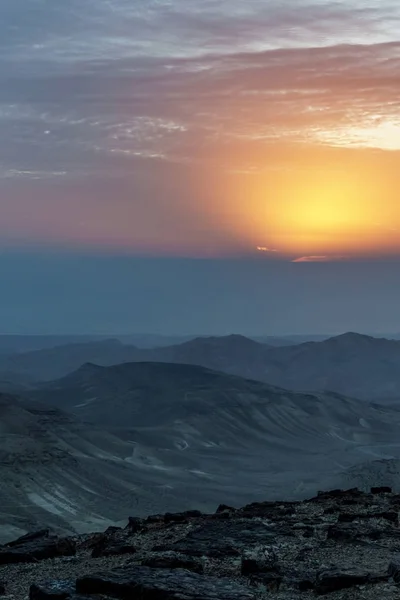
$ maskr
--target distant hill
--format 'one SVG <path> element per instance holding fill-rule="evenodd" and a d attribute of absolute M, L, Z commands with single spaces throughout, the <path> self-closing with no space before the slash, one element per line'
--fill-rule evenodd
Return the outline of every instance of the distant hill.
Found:
<path fill-rule="evenodd" d="M 331 390 L 360 398 L 381 400 L 391 398 L 400 398 L 400 342 L 353 333 L 348 333 L 319 342 L 310 342 L 290 347 L 276 348 L 269 354 L 265 364 L 267 369 L 260 374 L 261 378 L 274 384 L 293 389 Z"/>
<path fill-rule="evenodd" d="M 0 378 L 6 380 L 1 374 L 6 371 L 13 372 L 13 383 L 18 384 L 18 375 L 27 380 L 50 380 L 62 377 L 88 362 L 104 366 L 109 366 L 125 362 L 164 362 L 197 365 L 294 390 L 329 390 L 363 399 L 383 401 L 392 401 L 400 398 L 400 341 L 372 337 L 355 333 L 348 333 L 318 342 L 308 342 L 291 346 L 274 346 L 261 343 L 239 335 L 199 338 L 180 344 L 158 348 L 140 349 L 131 345 L 126 345 L 117 340 L 106 340 L 81 344 L 71 344 L 29 353 L 23 353 L 0 359 Z"/>
<path fill-rule="evenodd" d="M 62 345 L 35 351 L 16 354 L 0 359 L 0 374 L 9 371 L 27 378 L 38 380 L 45 380 L 60 377 L 79 368 L 84 363 L 91 362 L 103 365 L 117 364 L 125 361 L 140 360 L 141 356 L 141 351 L 135 347 L 122 344 L 119 340 L 111 339 Z"/>

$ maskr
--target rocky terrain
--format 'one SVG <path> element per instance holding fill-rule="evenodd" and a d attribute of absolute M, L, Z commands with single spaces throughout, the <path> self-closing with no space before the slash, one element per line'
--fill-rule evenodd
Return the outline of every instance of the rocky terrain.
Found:
<path fill-rule="evenodd" d="M 400 598 L 400 535 L 399 524 L 400 496 L 384 486 L 365 493 L 355 488 L 344 491 L 319 492 L 317 496 L 303 502 L 269 502 L 253 503 L 238 510 L 221 504 L 214 514 L 203 514 L 197 511 L 156 515 L 143 519 L 132 516 L 122 528 L 110 527 L 105 532 L 60 538 L 48 530 L 35 532 L 0 548 L 0 591 L 4 598 L 42 600 L 95 600 L 139 598 L 145 600 L 257 600 L 265 599 L 292 600 L 325 596 L 332 600 L 392 600 Z"/>

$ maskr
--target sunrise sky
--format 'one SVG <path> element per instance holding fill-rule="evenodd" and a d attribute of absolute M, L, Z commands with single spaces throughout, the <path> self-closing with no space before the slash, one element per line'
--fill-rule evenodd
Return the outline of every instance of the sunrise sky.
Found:
<path fill-rule="evenodd" d="M 4 256 L 19 256 L 25 252 L 134 257 L 223 258 L 250 257 L 270 263 L 317 263 L 396 259 L 400 254 L 400 6 L 399 0 L 133 0 L 1 0 L 0 11 L 0 248 Z"/>

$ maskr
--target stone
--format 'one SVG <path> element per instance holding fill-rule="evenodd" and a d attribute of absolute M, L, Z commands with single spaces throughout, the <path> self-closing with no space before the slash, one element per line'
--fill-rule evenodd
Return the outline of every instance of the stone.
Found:
<path fill-rule="evenodd" d="M 389 564 L 388 569 L 388 575 L 393 579 L 395 583 L 400 585 L 400 555 L 398 555 L 393 557 Z"/>
<path fill-rule="evenodd" d="M 389 531 L 371 524 L 367 521 L 357 523 L 342 523 L 334 525 L 328 527 L 327 535 L 327 539 L 343 542 L 352 542 L 364 538 L 371 540 L 377 540 L 389 533 Z"/>
<path fill-rule="evenodd" d="M 105 539 L 93 548 L 92 553 L 92 557 L 95 558 L 111 556 L 115 556 L 127 554 L 132 554 L 136 553 L 136 547 L 132 544 L 127 542 L 115 540 L 109 540 Z"/>
<path fill-rule="evenodd" d="M 216 510 L 215 514 L 219 514 L 225 512 L 233 513 L 236 512 L 236 509 L 234 508 L 224 504 L 220 504 Z"/>
<path fill-rule="evenodd" d="M 106 594 L 118 599 L 135 598 L 140 598 L 140 600 L 182 600 L 255 600 L 255 594 L 245 586 L 231 579 L 200 575 L 181 569 L 152 569 L 144 566 L 114 569 L 108 573 L 95 574 L 78 579 L 76 583 L 77 592 L 85 594 Z"/>
<path fill-rule="evenodd" d="M 245 550 L 243 553 L 241 563 L 241 574 L 245 576 L 261 573 L 269 571 L 278 570 L 278 564 L 276 554 L 269 548 L 260 547 L 253 550 Z"/>
<path fill-rule="evenodd" d="M 46 528 L 29 533 L 18 538 L 4 545 L 4 547 L 9 547 L 20 546 L 27 543 L 37 540 L 41 540 L 45 538 L 50 538 L 50 530 Z"/>
<path fill-rule="evenodd" d="M 164 568 L 175 569 L 180 568 L 201 574 L 204 572 L 204 567 L 203 562 L 199 559 L 194 557 L 188 556 L 174 552 L 161 552 L 151 554 L 142 560 L 142 565 L 154 568 Z"/>
<path fill-rule="evenodd" d="M 50 582 L 40 585 L 35 584 L 31 585 L 29 596 L 30 600 L 68 600 L 76 593 L 75 582 L 72 580 L 63 580 L 59 581 Z"/>
<path fill-rule="evenodd" d="M 142 531 L 146 529 L 146 527 L 144 519 L 136 517 L 129 517 L 128 524 L 128 525 L 124 528 L 129 530 L 132 534 Z"/>
<path fill-rule="evenodd" d="M 373 495 L 380 494 L 388 494 L 392 493 L 392 488 L 387 486 L 381 486 L 379 487 L 372 487 L 371 490 L 371 494 L 375 494 Z"/>
<path fill-rule="evenodd" d="M 198 518 L 202 516 L 201 512 L 197 510 L 193 510 L 191 511 L 187 511 L 179 513 L 166 513 L 164 516 L 164 523 L 188 523 L 190 519 L 194 518 Z"/>
<path fill-rule="evenodd" d="M 398 513 L 394 511 L 385 511 L 383 512 L 379 512 L 361 513 L 357 512 L 351 513 L 346 513 L 346 512 L 338 514 L 338 522 L 347 522 L 349 523 L 357 520 L 376 519 L 383 519 L 389 521 L 393 523 L 398 524 Z"/>
<path fill-rule="evenodd" d="M 62 556 L 73 556 L 76 552 L 76 543 L 70 538 L 60 538 L 54 535 L 49 535 L 48 529 L 19 538 L 13 542 L 0 547 L 0 564 L 7 564 L 23 562 L 34 562 Z"/>
<path fill-rule="evenodd" d="M 211 520 L 199 528 L 191 532 L 185 537 L 168 547 L 162 547 L 163 550 L 174 550 L 181 553 L 193 556 L 206 556 L 214 558 L 241 556 L 240 550 L 249 546 L 256 546 L 265 545 L 270 539 L 271 543 L 276 539 L 276 534 L 265 524 L 259 521 L 241 519 L 237 521 L 233 520 L 225 521 Z"/>
<path fill-rule="evenodd" d="M 384 581 L 388 578 L 384 575 L 374 575 L 367 571 L 360 570 L 356 568 L 352 569 L 338 569 L 340 568 L 324 571 L 318 574 L 315 589 L 316 593 L 320 594 L 324 594 L 360 585 L 376 583 L 380 581 Z"/>
<path fill-rule="evenodd" d="M 282 575 L 278 573 L 274 572 L 270 572 L 266 573 L 259 573 L 251 575 L 250 579 L 252 583 L 257 585 L 261 585 L 270 593 L 274 593 L 279 592 L 283 579 Z"/>

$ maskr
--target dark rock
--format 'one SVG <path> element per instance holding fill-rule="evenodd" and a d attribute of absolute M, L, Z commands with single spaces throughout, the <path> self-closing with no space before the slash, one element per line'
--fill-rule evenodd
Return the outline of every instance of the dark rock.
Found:
<path fill-rule="evenodd" d="M 250 518 L 259 517 L 269 519 L 277 522 L 281 520 L 287 520 L 288 517 L 294 515 L 296 504 L 292 502 L 263 502 L 259 503 L 253 503 L 246 506 L 238 511 L 241 516 L 245 518 Z"/>
<path fill-rule="evenodd" d="M 187 511 L 180 513 L 166 513 L 164 516 L 164 522 L 168 524 L 169 523 L 188 523 L 190 519 L 194 518 L 198 518 L 202 516 L 201 512 L 197 510 L 193 510 L 191 511 Z"/>
<path fill-rule="evenodd" d="M 96 533 L 85 536 L 85 538 L 79 542 L 79 549 L 89 550 L 92 549 L 103 542 L 107 539 L 107 535 L 104 533 L 100 533 L 96 532 Z"/>
<path fill-rule="evenodd" d="M 7 564 L 23 562 L 36 562 L 42 560 L 64 556 L 73 556 L 76 552 L 76 544 L 71 538 L 60 538 L 56 536 L 49 536 L 48 532 L 39 534 L 38 533 L 23 537 L 5 546 L 0 547 L 0 564 Z"/>
<path fill-rule="evenodd" d="M 386 529 L 377 527 L 367 521 L 365 521 L 358 523 L 339 523 L 328 527 L 327 535 L 327 539 L 329 539 L 341 542 L 353 542 L 359 539 L 364 538 L 371 540 L 377 540 L 386 535 L 391 535 L 390 531 Z"/>
<path fill-rule="evenodd" d="M 79 593 L 90 594 L 102 593 L 119 599 L 136 598 L 143 600 L 178 600 L 182 599 L 189 600 L 253 600 L 256 595 L 245 586 L 241 585 L 230 579 L 200 575 L 181 569 L 153 569 L 146 567 L 131 567 L 116 569 L 108 573 L 101 573 L 77 579 L 76 588 Z"/>
<path fill-rule="evenodd" d="M 155 524 L 164 523 L 164 515 L 151 515 L 146 518 L 146 523 L 151 524 Z"/>
<path fill-rule="evenodd" d="M 217 509 L 215 514 L 219 514 L 221 513 L 228 512 L 232 513 L 236 512 L 236 509 L 227 505 L 223 504 L 220 504 Z"/>
<path fill-rule="evenodd" d="M 104 534 L 107 536 L 112 536 L 112 535 L 121 531 L 122 531 L 122 527 L 110 526 L 105 530 Z"/>
<path fill-rule="evenodd" d="M 349 513 L 340 513 L 338 516 L 338 522 L 345 522 L 349 523 L 357 520 L 376 519 L 382 519 L 387 520 L 393 523 L 398 523 L 398 513 L 393 511 L 386 511 L 384 512 L 358 513 L 359 512 Z"/>
<path fill-rule="evenodd" d="M 358 500 L 366 494 L 357 488 L 352 488 L 347 490 L 338 489 L 327 491 L 319 491 L 316 497 L 310 499 L 308 502 L 323 502 L 329 500 L 343 500 L 347 501 L 351 503 Z"/>
<path fill-rule="evenodd" d="M 0 595 L 5 595 L 6 593 L 6 584 L 4 582 L 0 582 Z"/>
<path fill-rule="evenodd" d="M 132 554 L 136 553 L 136 548 L 130 543 L 122 541 L 115 540 L 108 540 L 106 539 L 94 547 L 92 553 L 92 557 L 95 558 L 111 556 L 115 556 L 127 554 Z"/>
<path fill-rule="evenodd" d="M 242 520 L 218 521 L 212 520 L 206 523 L 201 527 L 189 533 L 187 536 L 168 547 L 162 547 L 162 550 L 173 550 L 185 554 L 193 556 L 206 556 L 217 558 L 232 556 L 241 556 L 240 550 L 250 546 L 265 546 L 269 539 L 271 543 L 276 539 L 276 533 L 263 523 L 259 521 L 247 520 Z"/>
<path fill-rule="evenodd" d="M 398 556 L 393 557 L 390 563 L 389 564 L 388 571 L 388 575 L 393 578 L 393 579 L 396 584 L 400 584 L 400 555 L 396 555 Z"/>
<path fill-rule="evenodd" d="M 273 572 L 266 573 L 261 573 L 255 574 L 250 576 L 250 580 L 252 584 L 261 585 L 266 588 L 267 592 L 278 592 L 280 588 L 283 578 L 279 573 Z"/>
<path fill-rule="evenodd" d="M 59 581 L 55 581 L 40 585 L 35 584 L 31 585 L 29 596 L 30 600 L 65 600 L 69 599 L 76 594 L 75 582 L 71 580 L 63 580 Z"/>
<path fill-rule="evenodd" d="M 128 524 L 125 529 L 129 529 L 129 531 L 133 534 L 142 531 L 146 529 L 145 520 L 137 517 L 129 517 Z"/>
<path fill-rule="evenodd" d="M 50 536 L 50 530 L 46 528 L 47 529 L 43 529 L 33 532 L 29 533 L 16 539 L 4 545 L 4 547 L 9 547 L 20 546 L 26 543 L 31 542 L 37 540 L 41 540 Z"/>
<path fill-rule="evenodd" d="M 173 552 L 165 552 L 163 553 L 155 553 L 148 556 L 142 560 L 142 565 L 154 568 L 164 568 L 173 569 L 182 568 L 200 574 L 204 573 L 204 567 L 202 562 L 197 558 Z"/>
<path fill-rule="evenodd" d="M 269 571 L 278 571 L 278 564 L 276 554 L 269 548 L 263 548 L 261 547 L 255 550 L 244 550 L 241 563 L 241 574 L 246 576 Z"/>
<path fill-rule="evenodd" d="M 387 486 L 382 486 L 380 487 L 372 487 L 371 490 L 371 494 L 375 494 L 373 495 L 379 494 L 383 494 L 392 493 L 392 488 Z"/>
<path fill-rule="evenodd" d="M 315 590 L 318 594 L 324 594 L 359 585 L 376 583 L 387 580 L 386 575 L 375 575 L 355 568 L 353 569 L 333 569 L 322 572 L 318 575 Z"/>
<path fill-rule="evenodd" d="M 314 590 L 315 586 L 315 582 L 310 579 L 303 579 L 298 582 L 298 587 L 299 591 L 303 592 L 308 591 Z"/>

